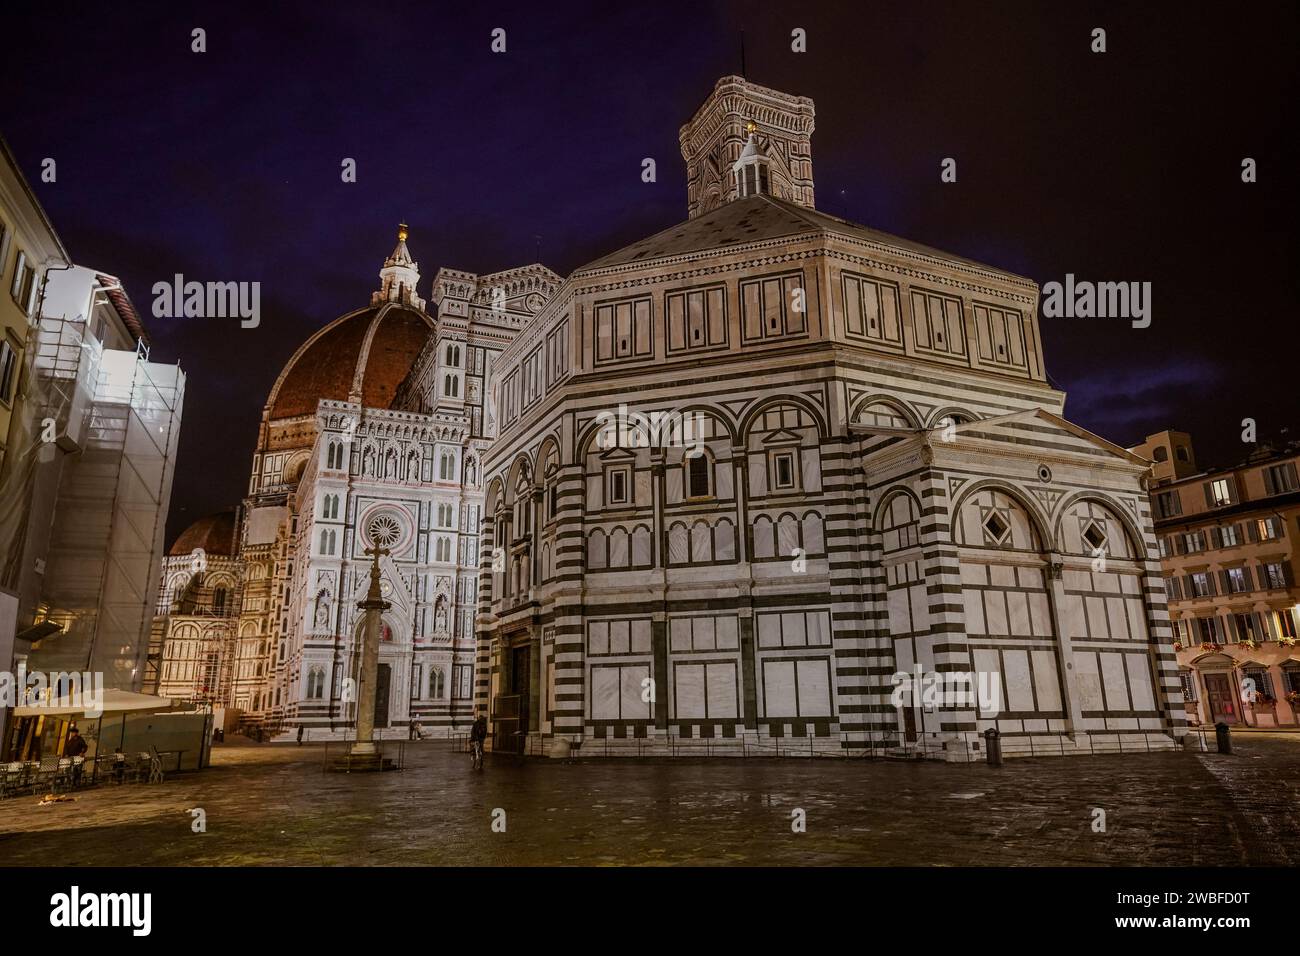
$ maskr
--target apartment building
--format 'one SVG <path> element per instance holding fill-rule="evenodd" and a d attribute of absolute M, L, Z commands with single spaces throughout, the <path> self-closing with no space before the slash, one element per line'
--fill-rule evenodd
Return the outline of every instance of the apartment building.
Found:
<path fill-rule="evenodd" d="M 1169 594 L 1169 608 L 1188 718 L 1192 722 L 1267 728 L 1300 724 L 1300 590 L 1297 586 L 1297 538 L 1300 534 L 1300 441 L 1261 444 L 1238 465 L 1198 470 L 1190 435 L 1167 430 L 1149 438 L 1132 451 L 1154 461 L 1152 499 L 1156 531 Z"/>

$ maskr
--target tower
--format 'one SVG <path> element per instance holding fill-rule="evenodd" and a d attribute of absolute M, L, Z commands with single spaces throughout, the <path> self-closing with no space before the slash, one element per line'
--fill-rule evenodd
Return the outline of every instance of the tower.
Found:
<path fill-rule="evenodd" d="M 397 302 L 422 311 L 426 302 L 416 294 L 420 275 L 417 263 L 412 259 L 406 246 L 408 226 L 404 223 L 399 225 L 397 244 L 392 254 L 386 259 L 380 273 L 381 289 L 371 295 L 371 305 L 380 305 L 386 302 Z"/>
<path fill-rule="evenodd" d="M 680 131 L 679 139 L 687 170 L 689 218 L 694 218 L 727 202 L 760 192 L 809 208 L 815 207 L 810 138 L 814 128 L 814 108 L 812 100 L 763 87 L 735 75 L 721 78 L 706 101 Z"/>

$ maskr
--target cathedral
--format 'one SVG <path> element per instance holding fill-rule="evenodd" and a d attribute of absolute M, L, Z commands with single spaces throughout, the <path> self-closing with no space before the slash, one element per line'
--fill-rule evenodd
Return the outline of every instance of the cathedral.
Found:
<path fill-rule="evenodd" d="M 959 760 L 979 758 L 985 731 L 998 730 L 1006 753 L 1175 748 L 1186 727 L 1147 490 L 1149 462 L 1065 420 L 1063 394 L 1047 382 L 1033 281 L 817 211 L 814 199 L 812 101 L 726 76 L 679 133 L 687 183 L 687 220 L 561 276 L 538 264 L 482 276 L 441 268 L 425 301 L 403 228 L 369 305 L 327 324 L 299 348 L 273 386 L 262 416 L 249 486 L 229 543 L 207 526 L 183 534 L 167 560 L 151 657 L 165 694 L 177 673 L 253 723 L 340 737 L 350 730 L 368 549 L 386 550 L 377 725 L 404 736 L 416 721 L 427 733 L 454 733 L 485 713 L 494 749 L 533 754 L 844 752 L 881 747 Z M 202 640 L 195 611 L 215 617 L 219 590 L 224 642 Z"/>

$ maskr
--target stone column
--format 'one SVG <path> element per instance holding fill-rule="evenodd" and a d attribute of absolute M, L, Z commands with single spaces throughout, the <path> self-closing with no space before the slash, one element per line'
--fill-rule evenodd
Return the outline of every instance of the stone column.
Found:
<path fill-rule="evenodd" d="M 350 753 L 355 756 L 372 756 L 377 752 L 373 740 L 381 618 L 382 612 L 392 606 L 381 598 L 379 558 L 388 552 L 385 548 L 366 549 L 366 553 L 373 555 L 369 587 L 366 598 L 357 605 L 365 614 L 358 692 L 358 709 L 356 721 L 356 738 Z"/>

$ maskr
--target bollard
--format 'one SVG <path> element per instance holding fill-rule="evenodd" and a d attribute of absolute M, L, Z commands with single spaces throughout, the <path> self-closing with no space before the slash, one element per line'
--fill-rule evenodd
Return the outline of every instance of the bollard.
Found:
<path fill-rule="evenodd" d="M 995 728 L 991 728 L 984 733 L 986 744 L 986 754 L 987 764 L 992 767 L 998 767 L 1002 765 L 1002 757 L 1000 743 L 1000 732 Z"/>
<path fill-rule="evenodd" d="M 1215 724 L 1216 738 L 1219 753 L 1224 754 L 1232 754 L 1232 747 L 1230 729 L 1226 723 L 1220 722 Z"/>

